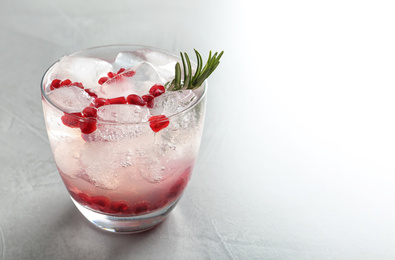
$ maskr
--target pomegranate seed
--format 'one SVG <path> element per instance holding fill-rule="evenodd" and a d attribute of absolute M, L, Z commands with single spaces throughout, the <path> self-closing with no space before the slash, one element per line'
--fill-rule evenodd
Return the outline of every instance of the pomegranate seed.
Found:
<path fill-rule="evenodd" d="M 119 74 L 115 75 L 112 79 L 111 77 L 106 83 L 107 84 L 112 84 L 116 83 L 120 81 L 122 77 L 122 75 L 117 75 Z"/>
<path fill-rule="evenodd" d="M 123 68 L 120 68 L 117 73 L 118 74 L 119 74 L 125 71 L 127 69 Z"/>
<path fill-rule="evenodd" d="M 80 200 L 78 201 L 82 202 L 86 202 L 83 204 L 90 204 L 90 199 L 89 195 L 88 195 L 84 193 L 79 193 L 78 195 Z"/>
<path fill-rule="evenodd" d="M 89 89 L 85 89 L 85 90 L 88 94 L 88 95 L 93 97 L 96 98 L 97 98 L 97 95 L 93 90 Z"/>
<path fill-rule="evenodd" d="M 82 83 L 80 82 L 75 82 L 71 83 L 71 86 L 75 86 L 80 88 L 83 89 L 84 89 L 84 87 Z"/>
<path fill-rule="evenodd" d="M 118 97 L 109 99 L 107 100 L 111 103 L 109 104 L 126 104 L 127 102 L 125 97 Z"/>
<path fill-rule="evenodd" d="M 109 78 L 113 78 L 116 74 L 112 72 L 108 72 L 107 75 Z"/>
<path fill-rule="evenodd" d="M 61 80 L 57 79 L 55 79 L 51 82 L 50 86 L 50 90 L 53 90 L 60 87 Z"/>
<path fill-rule="evenodd" d="M 145 201 L 141 201 L 143 202 L 139 202 L 135 204 L 134 204 L 131 210 L 133 214 L 140 214 L 144 212 L 148 211 L 149 207 L 149 203 Z"/>
<path fill-rule="evenodd" d="M 135 75 L 136 72 L 132 70 L 128 70 L 130 71 L 123 72 L 123 74 L 122 75 L 127 77 L 131 77 Z"/>
<path fill-rule="evenodd" d="M 65 80 L 60 83 L 60 86 L 68 86 L 72 84 L 72 81 L 68 79 Z"/>
<path fill-rule="evenodd" d="M 112 201 L 110 205 L 110 211 L 114 213 L 122 213 L 120 212 L 126 213 L 129 208 L 129 207 L 125 201 Z"/>
<path fill-rule="evenodd" d="M 101 77 L 98 81 L 99 84 L 101 85 L 108 81 L 110 79 L 107 77 Z"/>
<path fill-rule="evenodd" d="M 119 74 L 125 71 L 125 68 L 120 68 L 117 73 L 118 74 Z"/>
<path fill-rule="evenodd" d="M 155 116 L 152 116 L 149 118 L 150 124 L 151 129 L 155 132 L 159 132 L 161 130 L 165 128 L 169 125 L 169 119 L 164 115 L 159 115 Z"/>
<path fill-rule="evenodd" d="M 79 126 L 79 119 L 82 118 L 82 114 L 80 113 L 64 113 L 64 114 L 61 118 L 62 123 L 66 126 L 73 128 L 78 128 Z"/>
<path fill-rule="evenodd" d="M 83 118 L 85 119 L 80 119 L 79 126 L 80 129 L 83 134 L 89 134 L 93 132 L 97 129 L 96 123 L 96 119 L 92 118 Z"/>
<path fill-rule="evenodd" d="M 109 198 L 105 196 L 93 196 L 91 197 L 90 198 L 90 202 L 93 204 L 97 205 L 101 207 L 105 207 L 109 206 L 110 202 Z"/>
<path fill-rule="evenodd" d="M 97 117 L 97 109 L 94 107 L 87 107 L 83 109 L 82 113 L 84 117 L 89 117 L 93 118 Z"/>
<path fill-rule="evenodd" d="M 146 101 L 148 109 L 149 108 L 153 108 L 154 106 L 154 96 L 147 94 L 148 95 L 143 95 L 142 98 L 145 102 Z"/>
<path fill-rule="evenodd" d="M 102 98 L 98 98 L 94 100 L 94 105 L 97 109 L 98 108 L 105 105 L 109 105 L 111 103 L 107 100 L 109 99 Z"/>
<path fill-rule="evenodd" d="M 104 212 L 108 212 L 108 209 L 110 202 L 109 198 L 104 196 L 94 196 L 89 198 L 91 203 L 89 206 L 94 209 Z"/>
<path fill-rule="evenodd" d="M 152 96 L 156 97 L 162 95 L 164 92 L 165 94 L 165 89 L 163 85 L 156 84 L 150 88 L 149 92 Z"/>
<path fill-rule="evenodd" d="M 142 106 L 145 106 L 146 102 L 143 99 L 143 98 L 135 94 L 132 94 L 127 97 L 127 102 L 130 104 Z"/>

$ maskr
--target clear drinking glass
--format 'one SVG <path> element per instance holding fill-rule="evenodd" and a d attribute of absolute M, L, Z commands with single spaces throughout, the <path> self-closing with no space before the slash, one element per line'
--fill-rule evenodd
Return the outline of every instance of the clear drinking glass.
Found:
<path fill-rule="evenodd" d="M 175 62 L 180 62 L 179 56 L 165 51 L 145 46 L 129 45 L 114 45 L 91 48 L 67 56 L 66 64 L 61 64 L 62 59 L 50 67 L 43 77 L 41 84 L 42 103 L 49 141 L 58 170 L 74 204 L 89 221 L 101 229 L 118 233 L 134 233 L 150 229 L 163 221 L 180 199 L 189 181 L 197 157 L 201 139 L 204 121 L 207 81 L 197 91 L 171 93 L 177 95 L 177 106 L 162 112 L 166 119 L 147 120 L 155 111 L 156 107 L 150 108 L 127 104 L 116 104 L 99 107 L 97 113 L 103 113 L 110 117 L 84 118 L 77 108 L 73 111 L 54 101 L 59 95 L 52 94 L 50 84 L 55 79 L 69 79 L 73 82 L 85 81 L 84 89 L 88 89 L 88 85 L 97 91 L 107 84 L 97 85 L 98 80 L 108 68 L 117 70 L 119 66 L 139 67 L 140 62 L 148 66 L 141 69 L 133 76 L 144 82 L 145 71 L 148 75 L 152 67 L 157 68 L 162 80 L 174 73 Z M 81 126 L 91 121 L 95 121 L 96 130 L 91 133 L 83 133 Z M 153 110 L 152 114 L 141 116 L 143 120 L 130 122 L 127 117 L 141 113 L 142 108 L 145 112 Z M 180 109 L 178 105 L 191 93 L 195 96 L 189 107 Z M 164 101 L 163 95 L 170 95 L 169 91 L 153 100 L 161 98 L 161 102 L 176 102 L 171 99 Z M 155 132 L 152 124 L 166 126 Z M 126 95 L 120 82 L 120 96 Z M 147 85 L 156 83 L 149 79 Z M 140 89 L 139 95 L 148 90 Z M 114 90 L 114 96 L 118 90 Z"/>

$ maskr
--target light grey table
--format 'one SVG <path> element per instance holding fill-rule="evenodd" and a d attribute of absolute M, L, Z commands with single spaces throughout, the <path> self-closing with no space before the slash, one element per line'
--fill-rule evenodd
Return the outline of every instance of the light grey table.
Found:
<path fill-rule="evenodd" d="M 0 259 L 300 259 L 395 259 L 395 126 L 394 121 L 395 101 L 395 11 L 390 1 L 255 1 L 251 0 L 149 1 L 6 1 L 0 4 Z M 176 52 L 197 49 L 206 57 L 209 50 L 225 52 L 220 66 L 209 80 L 207 119 L 200 154 L 190 185 L 177 207 L 162 225 L 146 233 L 122 236 L 98 231 L 84 219 L 71 202 L 57 172 L 47 139 L 43 118 L 39 86 L 41 78 L 47 68 L 61 56 L 88 47 L 120 43 L 144 44 Z"/>

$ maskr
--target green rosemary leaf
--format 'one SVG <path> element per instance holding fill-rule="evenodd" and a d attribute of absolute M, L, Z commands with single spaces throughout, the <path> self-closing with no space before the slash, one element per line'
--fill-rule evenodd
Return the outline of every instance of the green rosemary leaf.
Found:
<path fill-rule="evenodd" d="M 202 73 L 206 73 L 205 72 L 208 68 L 211 61 L 211 57 L 212 53 L 210 50 L 208 59 L 205 65 L 202 70 Z"/>
<path fill-rule="evenodd" d="M 184 83 L 184 87 L 182 88 L 187 89 L 188 89 L 190 84 L 190 82 L 192 78 L 192 66 L 189 58 L 187 54 L 188 53 L 184 53 L 187 64 L 188 69 L 188 73 L 185 78 Z"/>
<path fill-rule="evenodd" d="M 218 64 L 220 59 L 224 53 L 224 51 L 222 51 L 218 56 L 216 60 L 218 61 Z"/>
<path fill-rule="evenodd" d="M 184 74 L 184 85 L 185 87 L 185 83 L 188 71 L 187 72 L 187 68 L 184 56 L 182 52 L 180 52 L 180 54 L 183 66 Z"/>
<path fill-rule="evenodd" d="M 175 77 L 174 82 L 175 80 L 174 89 L 174 90 L 178 90 L 181 89 L 181 68 L 179 63 L 176 63 L 175 70 Z"/>
<path fill-rule="evenodd" d="M 202 58 L 199 52 L 195 49 L 194 49 L 197 59 L 197 68 L 195 74 L 192 79 L 192 82 L 196 82 L 196 80 L 200 74 L 202 69 L 202 62 L 203 64 Z"/>

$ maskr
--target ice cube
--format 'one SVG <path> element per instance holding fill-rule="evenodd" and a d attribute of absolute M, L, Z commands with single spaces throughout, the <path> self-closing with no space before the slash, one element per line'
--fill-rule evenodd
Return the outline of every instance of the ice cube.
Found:
<path fill-rule="evenodd" d="M 150 114 L 150 110 L 146 107 L 142 107 L 137 105 L 123 104 L 116 104 L 110 105 L 103 106 L 99 108 L 97 114 L 97 118 L 99 121 L 103 121 L 117 123 L 133 123 L 144 122 L 148 121 Z"/>
<path fill-rule="evenodd" d="M 70 56 L 64 56 L 54 67 L 54 72 L 52 75 L 53 79 L 57 78 L 62 80 L 69 79 L 74 82 L 82 82 L 85 88 L 94 88 L 98 86 L 98 79 L 103 76 L 105 76 L 108 72 L 113 71 L 112 65 L 106 61 L 95 58 L 84 57 Z"/>
<path fill-rule="evenodd" d="M 88 179 L 93 184 L 101 188 L 112 190 L 118 188 L 122 183 L 127 175 L 128 170 L 127 168 L 131 163 L 131 159 L 121 142 L 86 142 L 81 152 L 81 161 Z"/>
<path fill-rule="evenodd" d="M 127 96 L 131 94 L 136 94 L 141 96 L 149 93 L 149 89 L 156 84 L 165 84 L 166 82 L 157 71 L 154 66 L 146 62 L 142 63 L 129 69 L 135 71 L 134 75 L 130 77 L 126 76 L 117 77 L 116 80 L 110 80 L 103 84 L 98 92 L 99 97 L 107 98 L 111 98 L 123 96 Z"/>
<path fill-rule="evenodd" d="M 162 83 L 163 81 L 162 77 L 161 76 L 158 72 L 156 68 L 150 63 L 146 62 L 144 62 L 135 67 L 136 74 L 133 78 L 133 82 L 138 83 L 143 83 L 147 81 L 151 82 L 152 85 L 156 83 Z"/>
<path fill-rule="evenodd" d="M 117 77 L 109 80 L 103 84 L 100 88 L 96 88 L 97 93 L 98 97 L 105 98 L 114 98 L 123 96 L 125 97 L 130 94 L 132 94 L 132 87 L 130 83 L 127 79 L 127 77 L 124 77 L 120 76 L 122 77 Z"/>
<path fill-rule="evenodd" d="M 122 52 L 118 54 L 113 64 L 112 64 L 115 71 L 117 71 L 121 68 L 130 69 L 128 68 L 136 67 L 136 66 L 144 61 L 140 55 L 136 55 L 136 53 L 132 52 Z"/>
<path fill-rule="evenodd" d="M 58 143 L 54 147 L 54 158 L 58 168 L 62 173 L 70 177 L 75 178 L 83 173 L 83 169 L 80 160 L 81 155 L 79 151 L 82 144 L 79 139 L 70 139 L 66 140 L 61 138 Z"/>
<path fill-rule="evenodd" d="M 166 82 L 161 76 L 159 72 L 157 70 L 152 64 L 145 62 L 139 65 L 135 68 L 136 74 L 132 77 L 130 79 L 132 86 L 132 87 L 136 94 L 141 95 L 147 94 L 152 86 L 156 84 L 165 84 Z"/>
<path fill-rule="evenodd" d="M 81 112 L 85 107 L 89 106 L 92 101 L 93 101 L 93 97 L 89 96 L 86 91 L 78 87 L 74 86 L 63 86 L 48 93 L 47 95 L 50 100 L 57 106 L 66 112 L 72 113 L 73 112 Z"/>
<path fill-rule="evenodd" d="M 155 101 L 153 109 L 151 109 L 151 113 L 154 115 L 162 114 L 168 116 L 175 114 L 184 110 L 194 104 L 198 100 L 193 90 L 181 90 L 179 91 L 170 91 L 166 92 L 160 96 L 155 98 Z"/>
<path fill-rule="evenodd" d="M 141 137 L 144 127 L 148 128 L 148 125 L 144 124 L 137 124 L 140 122 L 146 122 L 150 116 L 149 109 L 145 107 L 127 104 L 115 104 L 113 105 L 109 105 L 103 106 L 98 109 L 97 117 L 98 121 L 96 131 L 88 135 L 84 135 L 84 139 L 89 142 L 99 142 L 97 141 L 115 142 L 135 137 Z"/>
<path fill-rule="evenodd" d="M 133 170 L 129 173 L 130 177 L 130 178 L 135 179 L 139 177 L 144 179 L 148 182 L 153 183 L 157 183 L 163 180 L 164 180 L 164 169 L 165 169 L 157 158 L 147 157 L 142 156 L 144 157 L 137 157 L 133 162 L 131 167 Z"/>
<path fill-rule="evenodd" d="M 172 80 L 174 78 L 175 70 L 175 66 L 177 62 L 180 62 L 180 59 L 170 54 L 154 51 L 156 50 L 143 49 L 142 50 L 138 50 L 134 52 L 136 56 L 140 56 L 143 59 L 148 63 L 149 63 L 156 68 L 157 72 L 161 75 L 162 79 L 167 82 L 168 81 Z"/>
<path fill-rule="evenodd" d="M 141 107 L 133 105 L 122 105 L 119 104 L 115 105 L 109 105 L 98 108 L 97 119 L 98 119 L 96 132 L 95 130 L 92 134 L 83 135 L 84 140 L 88 142 L 100 142 L 98 141 L 115 142 L 136 137 L 141 137 L 144 128 L 148 128 L 148 124 L 137 124 L 140 122 L 146 122 L 150 116 L 149 111 L 146 107 Z"/>

